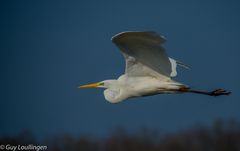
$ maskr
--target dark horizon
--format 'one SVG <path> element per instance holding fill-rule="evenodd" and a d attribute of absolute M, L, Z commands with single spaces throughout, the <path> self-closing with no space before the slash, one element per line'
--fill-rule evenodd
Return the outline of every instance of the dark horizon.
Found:
<path fill-rule="evenodd" d="M 204 151 L 208 150 L 217 151 L 238 151 L 240 148 L 239 142 L 240 140 L 240 122 L 233 120 L 225 121 L 218 119 L 211 124 L 211 126 L 206 126 L 199 124 L 185 130 L 169 134 L 163 134 L 159 131 L 145 128 L 139 131 L 134 133 L 130 133 L 124 129 L 119 128 L 106 137 L 102 138 L 86 135 L 74 136 L 70 134 L 62 134 L 42 140 L 38 140 L 28 131 L 23 132 L 18 135 L 14 137 L 0 137 L 0 148 L 5 147 L 10 144 L 13 146 L 17 145 L 27 147 L 43 148 L 40 150 L 45 150 L 52 151 L 50 150 L 58 151 L 69 150 L 73 151 L 77 150 L 86 151 L 130 151 L 170 151 L 174 150 L 175 151 L 179 150 Z"/>

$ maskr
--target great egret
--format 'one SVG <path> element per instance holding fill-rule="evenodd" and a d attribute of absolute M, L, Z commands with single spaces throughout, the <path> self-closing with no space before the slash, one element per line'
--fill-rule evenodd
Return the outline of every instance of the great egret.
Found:
<path fill-rule="evenodd" d="M 167 40 L 163 37 L 154 32 L 130 32 L 122 32 L 112 37 L 112 42 L 116 44 L 120 49 L 125 59 L 126 64 L 125 73 L 118 78 L 119 79 L 106 80 L 92 84 L 84 85 L 78 88 L 107 88 L 104 92 L 105 99 L 111 103 L 118 103 L 126 99 L 134 97 L 146 96 L 158 94 L 169 93 L 183 93 L 187 92 L 203 94 L 213 96 L 225 95 L 229 95 L 231 93 L 222 89 L 218 89 L 210 92 L 204 91 L 194 90 L 184 84 L 175 81 L 170 78 L 177 76 L 176 67 L 178 66 L 182 67 L 187 68 L 187 66 L 173 59 L 168 57 L 163 47 L 161 45 Z"/>

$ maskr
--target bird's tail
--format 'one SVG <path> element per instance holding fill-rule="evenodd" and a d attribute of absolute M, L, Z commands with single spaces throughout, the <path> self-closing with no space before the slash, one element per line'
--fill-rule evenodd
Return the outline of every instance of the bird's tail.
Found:
<path fill-rule="evenodd" d="M 171 64 L 171 70 L 172 70 L 170 74 L 171 77 L 175 77 L 177 74 L 177 69 L 176 71 L 177 66 L 179 66 L 186 69 L 190 69 L 191 68 L 187 65 L 181 62 L 169 57 L 169 60 Z"/>

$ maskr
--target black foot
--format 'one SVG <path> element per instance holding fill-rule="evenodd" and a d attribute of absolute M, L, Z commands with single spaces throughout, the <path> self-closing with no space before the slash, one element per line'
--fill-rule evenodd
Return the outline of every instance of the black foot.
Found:
<path fill-rule="evenodd" d="M 209 93 L 210 96 L 214 96 L 227 95 L 231 94 L 231 92 L 229 92 L 223 89 L 217 89 Z"/>

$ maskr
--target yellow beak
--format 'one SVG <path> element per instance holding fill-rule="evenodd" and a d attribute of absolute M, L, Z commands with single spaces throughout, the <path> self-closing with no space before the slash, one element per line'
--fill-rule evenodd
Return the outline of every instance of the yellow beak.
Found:
<path fill-rule="evenodd" d="M 80 86 L 77 88 L 95 88 L 101 85 L 101 83 L 92 83 L 94 84 L 89 84 Z"/>

